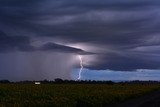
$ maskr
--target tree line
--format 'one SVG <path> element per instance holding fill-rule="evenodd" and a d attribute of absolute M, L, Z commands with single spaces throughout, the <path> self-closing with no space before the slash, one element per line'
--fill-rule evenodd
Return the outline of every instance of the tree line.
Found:
<path fill-rule="evenodd" d="M 149 81 L 151 80 L 145 81 L 136 80 L 132 81 L 122 81 L 118 82 L 110 81 L 104 81 L 88 80 L 64 80 L 60 78 L 57 78 L 52 81 L 48 80 L 44 79 L 46 80 L 36 81 L 31 81 L 27 80 L 23 81 L 18 81 L 14 82 L 7 80 L 0 80 L 0 83 L 7 84 L 14 84 L 12 83 L 19 84 L 35 84 L 33 83 L 38 82 L 42 84 L 109 84 L 107 85 L 120 84 L 124 85 L 127 84 L 145 84 L 143 85 L 150 84 L 160 84 L 160 81 Z"/>

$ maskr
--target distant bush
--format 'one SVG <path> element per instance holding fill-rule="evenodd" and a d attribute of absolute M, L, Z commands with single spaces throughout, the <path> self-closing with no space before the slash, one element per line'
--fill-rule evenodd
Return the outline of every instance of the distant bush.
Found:
<path fill-rule="evenodd" d="M 62 79 L 58 78 L 57 79 L 56 77 L 55 82 L 60 83 L 64 82 L 63 81 Z"/>
<path fill-rule="evenodd" d="M 0 83 L 12 83 L 8 80 L 0 80 Z"/>

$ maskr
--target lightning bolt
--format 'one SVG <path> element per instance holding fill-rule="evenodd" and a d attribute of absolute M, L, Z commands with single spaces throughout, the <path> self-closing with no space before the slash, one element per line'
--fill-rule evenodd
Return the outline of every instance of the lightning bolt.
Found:
<path fill-rule="evenodd" d="M 79 81 L 81 78 L 81 74 L 83 70 L 83 61 L 81 56 L 79 55 L 78 55 L 80 62 L 80 67 L 81 67 L 79 72 L 78 79 Z"/>

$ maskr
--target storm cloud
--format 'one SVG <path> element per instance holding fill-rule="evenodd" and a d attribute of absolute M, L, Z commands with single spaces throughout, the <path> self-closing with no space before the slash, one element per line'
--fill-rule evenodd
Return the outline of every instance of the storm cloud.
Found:
<path fill-rule="evenodd" d="M 160 48 L 159 50 L 160 44 L 160 13 L 159 15 L 160 7 L 160 2 L 157 0 L 120 0 L 100 0 L 102 1 L 96 0 L 69 0 L 71 1 L 63 0 L 57 0 L 59 1 L 51 0 L 40 0 L 36 1 L 32 0 L 6 0 L 4 1 L 0 1 L 0 52 L 2 53 L 6 52 L 13 53 L 16 51 L 28 53 L 42 52 L 51 54 L 57 52 L 63 54 L 66 58 L 65 54 L 77 54 L 84 55 L 84 64 L 85 68 L 102 70 L 109 69 L 117 71 L 119 70 L 128 71 L 132 71 L 138 69 L 160 69 Z"/>

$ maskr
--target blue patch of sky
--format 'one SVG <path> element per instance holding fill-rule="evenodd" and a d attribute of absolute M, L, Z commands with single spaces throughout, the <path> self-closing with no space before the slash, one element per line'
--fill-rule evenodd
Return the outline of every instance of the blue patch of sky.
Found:
<path fill-rule="evenodd" d="M 160 79 L 160 70 L 153 70 L 141 69 L 134 71 L 120 71 L 104 70 L 97 70 L 83 69 L 82 73 L 81 74 L 81 80 L 106 80 L 119 81 L 123 81 L 138 80 L 155 80 L 159 81 Z M 80 69 L 74 69 L 71 74 L 72 79 L 76 79 L 75 80 L 78 78 L 78 74 Z"/>

